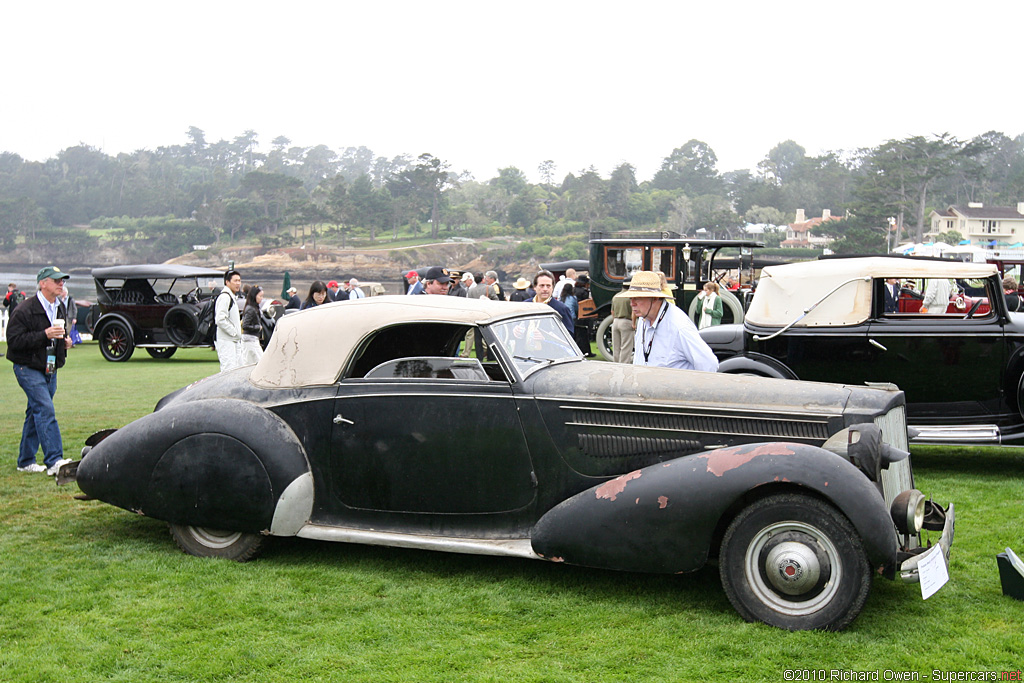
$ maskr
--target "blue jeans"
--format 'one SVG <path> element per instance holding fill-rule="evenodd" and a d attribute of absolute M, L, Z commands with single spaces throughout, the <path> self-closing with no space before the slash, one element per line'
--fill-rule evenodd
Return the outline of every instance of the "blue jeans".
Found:
<path fill-rule="evenodd" d="M 50 467 L 63 457 L 62 441 L 54 410 L 53 399 L 57 386 L 57 372 L 48 375 L 24 365 L 14 364 L 14 371 L 20 385 L 26 394 L 28 402 L 17 464 L 18 468 L 36 463 L 36 451 L 42 446 L 45 466 Z"/>

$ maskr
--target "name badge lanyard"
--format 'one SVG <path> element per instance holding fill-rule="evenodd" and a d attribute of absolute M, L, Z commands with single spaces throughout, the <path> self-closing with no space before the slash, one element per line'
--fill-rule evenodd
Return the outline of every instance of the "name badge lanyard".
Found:
<path fill-rule="evenodd" d="M 645 366 L 649 361 L 649 356 L 652 349 L 655 336 L 659 326 L 669 307 L 663 302 L 660 312 L 652 328 L 652 333 L 650 342 L 648 343 L 646 339 L 646 327 L 642 333 L 642 351 L 644 356 Z"/>

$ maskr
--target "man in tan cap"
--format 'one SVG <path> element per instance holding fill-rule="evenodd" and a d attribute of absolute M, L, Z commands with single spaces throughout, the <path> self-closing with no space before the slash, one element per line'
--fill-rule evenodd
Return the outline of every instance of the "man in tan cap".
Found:
<path fill-rule="evenodd" d="M 666 367 L 714 372 L 718 370 L 718 361 L 710 348 L 701 338 L 692 320 L 671 301 L 671 291 L 664 289 L 659 274 L 651 271 L 638 271 L 633 274 L 629 288 L 619 296 L 628 297 L 632 312 L 637 317 L 637 325 L 634 337 L 633 365 Z"/>

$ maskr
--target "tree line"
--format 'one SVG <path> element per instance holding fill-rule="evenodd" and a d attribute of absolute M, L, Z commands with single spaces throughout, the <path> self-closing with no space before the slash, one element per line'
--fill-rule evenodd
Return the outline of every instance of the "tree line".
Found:
<path fill-rule="evenodd" d="M 7 252 L 23 246 L 86 258 L 106 240 L 148 259 L 171 258 L 197 246 L 260 242 L 264 246 L 286 246 L 305 239 L 344 246 L 410 238 L 522 236 L 561 244 L 561 258 L 585 258 L 588 232 L 650 229 L 738 238 L 745 223 L 788 224 L 800 208 L 811 218 L 826 209 L 847 218 L 822 228 L 838 239 L 836 251 L 883 251 L 892 217 L 901 237 L 921 240 L 930 210 L 970 201 L 1009 206 L 1024 200 L 1024 134 L 1012 138 L 995 130 L 965 141 L 946 134 L 888 140 L 875 147 L 810 156 L 800 144 L 788 139 L 769 150 L 756 168 L 720 172 L 714 149 L 695 138 L 668 153 L 651 179 L 637 179 L 634 165 L 622 162 L 605 177 L 594 166 L 561 174 L 554 159 L 540 161 L 537 184 L 516 167 L 498 168 L 494 177 L 482 180 L 452 170 L 450 163 L 430 153 L 385 158 L 362 146 L 336 151 L 324 145 L 298 147 L 280 135 L 264 153 L 252 129 L 228 141 L 207 142 L 204 131 L 191 127 L 184 144 L 112 155 L 84 144 L 65 149 L 46 161 L 28 161 L 11 152 L 0 153 L 0 246 Z M 765 241 L 776 244 L 783 236 L 768 234 Z"/>

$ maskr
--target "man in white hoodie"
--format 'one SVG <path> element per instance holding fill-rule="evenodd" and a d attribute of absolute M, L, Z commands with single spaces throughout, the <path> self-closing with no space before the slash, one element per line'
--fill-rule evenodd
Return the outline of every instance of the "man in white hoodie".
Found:
<path fill-rule="evenodd" d="M 228 270 L 224 276 L 224 287 L 218 295 L 215 305 L 214 321 L 217 327 L 215 345 L 220 363 L 221 372 L 233 369 L 242 365 L 241 340 L 241 324 L 236 297 L 241 288 L 241 277 L 237 270 Z"/>

